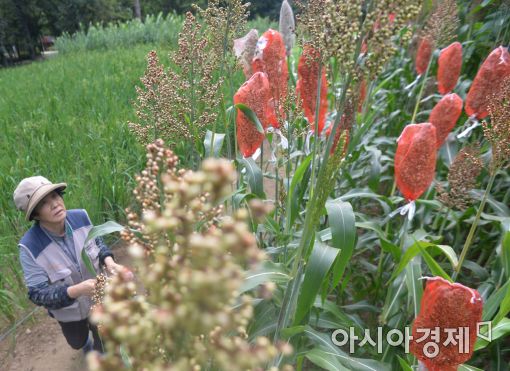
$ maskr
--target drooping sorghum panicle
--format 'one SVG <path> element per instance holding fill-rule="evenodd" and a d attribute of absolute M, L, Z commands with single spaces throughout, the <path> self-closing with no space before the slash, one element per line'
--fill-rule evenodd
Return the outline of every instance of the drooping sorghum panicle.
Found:
<path fill-rule="evenodd" d="M 310 0 L 305 4 L 298 2 L 298 6 L 302 12 L 298 17 L 298 27 L 301 39 L 311 44 L 315 49 L 320 50 L 325 62 L 331 57 L 335 57 L 340 71 L 344 74 L 352 73 L 355 79 L 361 79 L 359 67 L 363 67 L 364 73 L 374 78 L 381 72 L 385 64 L 397 50 L 396 39 L 400 33 L 400 40 L 403 44 L 410 38 L 410 34 L 401 32 L 419 13 L 421 1 L 417 0 L 406 1 L 402 0 L 396 1 L 384 0 L 371 2 L 367 9 L 365 2 L 361 0 L 350 1 L 344 0 L 339 1 L 327 0 Z M 363 44 L 360 51 L 364 56 L 360 66 L 354 65 L 359 56 L 354 55 L 361 42 L 363 36 Z"/>
<path fill-rule="evenodd" d="M 328 86 L 326 76 L 326 66 L 321 64 L 320 52 L 312 46 L 307 44 L 303 47 L 303 52 L 299 60 L 298 67 L 298 78 L 296 86 L 296 92 L 301 102 L 305 116 L 309 121 L 311 130 L 314 132 L 317 109 L 316 105 L 317 101 L 317 94 L 319 82 L 319 69 L 320 71 L 320 79 L 321 83 L 320 90 L 320 97 L 317 121 L 318 127 L 318 132 L 321 133 L 324 127 L 328 105 L 327 92 Z"/>
<path fill-rule="evenodd" d="M 132 245 L 137 244 L 142 247 L 148 253 L 154 250 L 158 241 L 157 236 L 151 236 L 148 232 L 144 230 L 145 226 L 140 219 L 140 215 L 148 214 L 155 215 L 161 215 L 163 211 L 163 207 L 161 202 L 165 200 L 161 187 L 162 181 L 162 177 L 166 179 L 179 177 L 177 169 L 178 159 L 175 153 L 164 147 L 164 141 L 160 139 L 146 146 L 147 152 L 147 160 L 145 169 L 139 174 L 135 176 L 136 186 L 133 192 L 135 203 L 134 207 L 126 209 L 126 213 L 130 230 L 126 229 L 121 232 L 121 237 L 127 243 Z M 139 237 L 141 233 L 144 238 Z"/>
<path fill-rule="evenodd" d="M 468 193 L 476 186 L 477 179 L 483 167 L 483 163 L 479 157 L 479 148 L 476 146 L 469 146 L 461 149 L 451 164 L 448 175 L 448 183 L 449 187 L 447 191 L 440 185 L 435 186 L 438 191 L 438 199 L 446 206 L 451 209 L 465 210 L 471 204 L 472 200 Z"/>
<path fill-rule="evenodd" d="M 446 95 L 435 105 L 430 114 L 428 121 L 434 125 L 436 129 L 436 147 L 439 149 L 442 145 L 451 131 L 455 126 L 462 112 L 463 102 L 461 98 L 456 93 L 452 93 Z"/>
<path fill-rule="evenodd" d="M 142 80 L 145 88 L 137 88 L 138 98 L 136 105 L 138 122 L 129 125 L 142 143 L 147 144 L 157 138 L 162 138 L 169 143 L 178 144 L 187 143 L 192 139 L 196 141 L 201 141 L 207 128 L 215 122 L 217 117 L 216 105 L 221 93 L 220 88 L 223 78 L 214 76 L 218 67 L 220 56 L 215 53 L 206 35 L 201 31 L 202 27 L 192 14 L 188 12 L 178 40 L 178 49 L 170 55 L 171 68 L 166 71 L 160 64 L 155 52 L 149 53 L 147 70 Z"/>
<path fill-rule="evenodd" d="M 136 113 L 140 123 L 129 123 L 129 127 L 134 133 L 141 143 L 149 143 L 157 134 L 158 129 L 165 126 L 167 119 L 164 112 L 160 109 L 161 99 L 161 92 L 167 84 L 167 76 L 162 65 L 159 60 L 156 51 L 150 51 L 147 57 L 147 68 L 145 73 L 141 80 L 144 88 L 136 87 L 137 95 L 137 102 L 135 103 Z"/>
<path fill-rule="evenodd" d="M 486 120 L 483 122 L 484 134 L 487 139 L 491 144 L 492 148 L 492 157 L 490 166 L 491 172 L 495 171 L 510 164 L 510 73 L 507 78 L 503 80 L 499 88 L 489 97 L 488 110 L 490 118 L 490 122 Z"/>
<path fill-rule="evenodd" d="M 458 10 L 456 0 L 441 0 L 436 2 L 435 3 L 434 8 L 423 29 L 423 36 L 427 36 L 433 43 L 434 47 L 442 47 L 448 45 L 456 38 L 458 26 L 459 25 Z"/>
<path fill-rule="evenodd" d="M 138 244 L 128 247 L 146 294 L 133 297 L 136 287 L 121 276 L 115 276 L 107 289 L 102 308 L 92 315 L 93 321 L 102 323 L 106 349 L 112 349 L 100 358 L 96 353 L 89 357 L 90 370 L 108 370 L 122 365 L 119 349 L 120 344 L 131 360 L 133 369 L 172 370 L 184 371 L 206 369 L 212 365 L 219 370 L 260 370 L 280 352 L 289 352 L 288 347 L 273 346 L 267 338 L 260 337 L 248 342 L 246 328 L 253 314 L 253 307 L 248 297 L 237 295 L 244 280 L 244 272 L 264 260 L 266 255 L 257 247 L 256 238 L 247 225 L 249 214 L 246 209 L 239 209 L 231 218 L 216 207 L 231 190 L 231 184 L 237 174 L 231 163 L 225 160 L 207 159 L 198 171 L 177 171 L 179 176 L 161 178 L 163 192 L 162 214 L 147 213 L 140 219 L 143 224 L 142 234 L 160 235 L 159 242 L 149 255 Z M 264 207 L 252 205 L 258 216 L 265 211 Z M 216 208 L 220 213 L 211 213 Z"/>
<path fill-rule="evenodd" d="M 416 0 L 408 1 L 401 0 L 397 1 L 387 0 L 375 1 L 366 16 L 363 23 L 363 32 L 365 36 L 364 42 L 366 46 L 367 51 L 364 63 L 365 65 L 366 73 L 375 78 L 380 74 L 385 65 L 397 50 L 396 37 L 400 34 L 400 43 L 405 45 L 411 37 L 411 32 L 401 32 L 404 28 L 409 26 L 410 22 L 414 20 L 420 11 L 421 5 L 421 1 Z"/>
<path fill-rule="evenodd" d="M 428 278 L 421 302 L 420 311 L 413 324 L 412 329 L 413 338 L 410 347 L 411 352 L 426 366 L 428 371 L 437 371 L 456 370 L 459 365 L 467 361 L 472 357 L 477 336 L 478 322 L 482 321 L 483 300 L 478 291 L 457 283 L 451 283 L 440 277 Z M 425 349 L 430 345 L 425 341 L 418 342 L 424 335 L 437 330 L 438 339 L 433 342 L 437 345 L 438 354 L 434 357 L 430 357 L 430 353 L 436 350 L 433 348 Z M 459 343 L 446 341 L 452 336 L 452 330 L 455 335 L 467 340 Z"/>
<path fill-rule="evenodd" d="M 295 41 L 295 24 L 293 11 L 287 0 L 284 0 L 281 6 L 279 20 L 279 32 L 281 33 L 285 43 L 287 56 L 289 56 L 294 45 Z"/>
<path fill-rule="evenodd" d="M 320 51 L 324 49 L 323 24 L 322 20 L 324 12 L 324 7 L 327 0 L 309 0 L 307 1 L 299 0 L 294 3 L 298 10 L 298 14 L 296 15 L 297 25 L 297 31 L 299 35 L 299 41 L 301 45 L 307 43 L 315 48 L 315 49 Z M 323 62 L 325 59 L 325 55 L 323 53 Z"/>
<path fill-rule="evenodd" d="M 325 54 L 326 61 L 328 57 L 336 57 L 338 62 L 339 68 L 346 73 L 350 71 L 354 70 L 354 54 L 358 40 L 362 12 L 363 0 L 343 0 L 339 1 L 325 0 L 324 5 L 321 23 L 324 27 L 321 31 L 323 49 L 320 51 Z"/>
<path fill-rule="evenodd" d="M 93 293 L 92 298 L 92 302 L 93 304 L 91 308 L 91 312 L 101 310 L 103 301 L 105 296 L 105 292 L 106 288 L 109 283 L 109 279 L 107 275 L 103 273 L 99 273 L 96 277 L 96 282 Z M 100 323 L 98 328 L 101 333 L 102 327 Z"/>
<path fill-rule="evenodd" d="M 101 273 L 96 276 L 96 283 L 94 289 L 94 291 L 92 296 L 92 300 L 95 305 L 103 303 L 102 302 L 104 297 L 106 285 L 107 285 L 108 278 L 105 273 Z"/>
<path fill-rule="evenodd" d="M 506 47 L 500 46 L 491 52 L 481 65 L 473 81 L 469 91 L 466 97 L 465 110 L 469 116 L 474 116 L 479 119 L 483 119 L 489 114 L 488 107 L 492 99 L 493 92 L 498 91 L 503 81 L 510 76 L 510 54 Z"/>
<path fill-rule="evenodd" d="M 211 0 L 207 2 L 207 8 L 203 9 L 195 5 L 194 6 L 206 26 L 204 31 L 208 40 L 210 52 L 216 54 L 220 59 L 227 52 L 232 50 L 234 37 L 237 37 L 244 32 L 249 12 L 248 10 L 249 4 L 239 0 Z"/>
<path fill-rule="evenodd" d="M 396 184 L 406 200 L 413 201 L 417 199 L 429 187 L 433 180 L 435 175 L 436 155 L 436 128 L 430 123 L 423 123 L 419 124 L 411 124 L 406 126 L 397 141 L 397 148 L 394 161 Z"/>
<path fill-rule="evenodd" d="M 447 47 L 441 50 L 438 60 L 438 68 L 437 72 L 438 90 L 440 94 L 446 94 L 452 91 L 456 85 L 461 72 L 462 64 L 462 45 L 458 42 L 454 42 Z"/>
<path fill-rule="evenodd" d="M 303 113 L 302 100 L 298 98 L 295 84 L 289 84 L 286 98 L 283 102 L 283 108 L 284 112 L 289 112 L 295 118 L 300 117 L 304 117 Z M 304 138 L 307 134 L 309 130 L 309 125 L 297 125 L 295 120 L 291 126 L 287 123 L 293 120 L 289 117 L 286 122 L 285 118 L 277 117 L 278 121 L 278 125 L 283 135 L 288 138 L 292 135 L 292 138 L 302 137 Z M 282 147 L 278 147 L 279 150 Z"/>
<path fill-rule="evenodd" d="M 192 14 L 188 12 L 185 19 L 184 25 L 179 37 L 179 48 L 177 52 L 171 55 L 171 62 L 178 67 L 177 72 L 181 82 L 179 92 L 181 97 L 186 97 L 187 102 L 181 102 L 190 104 L 185 108 L 187 108 L 192 127 L 190 131 L 197 131 L 203 135 L 207 126 L 215 121 L 217 113 L 215 108 L 220 95 L 220 87 L 222 83 L 222 77 L 215 78 L 214 73 L 217 69 L 220 62 L 220 55 L 214 53 L 215 50 L 209 39 L 201 33 L 201 25 Z"/>

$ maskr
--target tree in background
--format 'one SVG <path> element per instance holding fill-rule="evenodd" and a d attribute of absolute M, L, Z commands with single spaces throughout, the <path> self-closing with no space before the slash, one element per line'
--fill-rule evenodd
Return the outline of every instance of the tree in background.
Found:
<path fill-rule="evenodd" d="M 139 0 L 141 4 L 142 15 L 153 14 L 157 14 L 161 12 L 166 15 L 171 12 L 175 12 L 180 14 L 192 9 L 192 5 L 195 4 L 203 8 L 207 6 L 207 0 Z M 251 0 L 250 3 L 250 18 L 257 16 L 268 17 L 273 20 L 277 20 L 282 1 L 268 0 Z"/>
<path fill-rule="evenodd" d="M 2 55 L 2 60 L 5 52 L 12 56 L 16 56 L 17 53 L 22 53 L 27 57 L 34 58 L 36 53 L 34 40 L 37 40 L 40 33 L 39 17 L 40 13 L 39 7 L 36 0 L 0 0 L 0 51 Z"/>
<path fill-rule="evenodd" d="M 92 23 L 105 23 L 113 21 L 124 21 L 133 18 L 133 0 L 0 0 L 0 56 L 2 63 L 6 64 L 7 60 L 34 58 L 40 50 L 40 37 L 45 34 L 49 34 L 57 36 L 65 32 L 73 33 L 82 27 L 87 27 Z"/>
<path fill-rule="evenodd" d="M 162 13 L 165 15 L 172 12 L 180 14 L 192 9 L 192 5 L 195 4 L 203 8 L 207 5 L 207 0 L 0 0 L 0 61 L 4 66 L 8 61 L 24 59 L 34 59 L 41 49 L 41 36 L 46 35 L 60 36 L 64 31 L 71 34 L 82 28 L 87 29 L 90 24 L 124 21 L 135 17 L 143 19 L 145 15 Z M 250 17 L 259 16 L 277 20 L 281 1 L 265 0 L 252 0 L 250 8 Z"/>
<path fill-rule="evenodd" d="M 82 27 L 87 27 L 92 23 L 107 23 L 113 21 L 124 21 L 133 18 L 133 10 L 134 2 L 130 0 L 41 0 L 39 1 L 44 19 L 41 19 L 47 32 L 57 36 L 64 32 L 73 33 Z"/>

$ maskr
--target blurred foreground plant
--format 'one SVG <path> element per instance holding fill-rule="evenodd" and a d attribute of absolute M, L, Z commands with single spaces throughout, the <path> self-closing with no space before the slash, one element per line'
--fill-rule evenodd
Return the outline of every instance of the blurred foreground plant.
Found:
<path fill-rule="evenodd" d="M 130 243 L 130 253 L 136 263 L 145 294 L 136 296 L 136 285 L 121 274 L 114 277 L 106 289 L 103 305 L 94 311 L 92 319 L 100 324 L 107 351 L 104 357 L 94 353 L 89 359 L 90 370 L 113 370 L 130 364 L 134 369 L 169 370 L 187 370 L 214 369 L 253 370 L 262 369 L 267 362 L 281 351 L 288 352 L 289 347 L 278 349 L 265 337 L 259 337 L 250 343 L 245 330 L 253 312 L 251 301 L 245 296 L 239 298 L 238 293 L 244 279 L 244 267 L 249 268 L 264 259 L 265 254 L 257 248 L 256 239 L 247 226 L 248 211 L 240 208 L 232 218 L 223 215 L 222 199 L 229 194 L 231 184 L 235 179 L 235 170 L 229 162 L 220 160 L 206 160 L 199 171 L 177 170 L 176 156 L 164 147 L 161 139 L 148 146 L 147 167 L 137 179 L 138 187 L 135 195 L 141 207 L 138 218 L 130 212 L 135 234 L 126 233 L 122 236 Z"/>

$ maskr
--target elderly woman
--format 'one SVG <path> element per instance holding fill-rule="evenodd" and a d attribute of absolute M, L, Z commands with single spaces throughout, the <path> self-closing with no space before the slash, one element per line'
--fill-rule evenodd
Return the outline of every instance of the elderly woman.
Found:
<path fill-rule="evenodd" d="M 49 315 L 57 320 L 68 343 L 74 349 L 82 348 L 85 353 L 92 349 L 102 352 L 104 351 L 96 326 L 90 323 L 88 317 L 96 280 L 87 270 L 82 259 L 83 249 L 92 262 L 97 273 L 105 267 L 112 274 L 122 271 L 124 267 L 116 263 L 110 250 L 99 237 L 84 244 L 88 233 L 93 226 L 86 211 L 82 209 L 67 210 L 62 197 L 67 184 L 63 183 L 54 184 L 42 176 L 34 176 L 22 180 L 14 191 L 14 201 L 17 208 L 24 213 L 27 221 L 34 221 L 33 225 L 24 235 L 19 243 L 20 260 L 23 270 L 29 298 L 36 305 L 44 306 L 48 311 Z M 93 334 L 93 342 L 89 336 L 89 329 Z"/>

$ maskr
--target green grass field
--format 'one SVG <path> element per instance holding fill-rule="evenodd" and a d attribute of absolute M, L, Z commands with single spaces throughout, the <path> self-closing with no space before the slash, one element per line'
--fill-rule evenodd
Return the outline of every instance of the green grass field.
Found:
<path fill-rule="evenodd" d="M 55 182 L 67 182 L 66 203 L 67 208 L 87 208 L 94 223 L 101 223 L 108 219 L 122 220 L 124 208 L 129 204 L 132 177 L 142 166 L 145 159 L 143 149 L 128 130 L 126 123 L 134 118 L 135 113 L 131 104 L 136 95 L 135 88 L 146 67 L 145 54 L 155 46 L 139 45 L 131 48 L 71 54 L 21 67 L 0 70 L 0 128 L 2 135 L 2 144 L 0 148 L 0 186 L 3 191 L 0 200 L 3 216 L 0 220 L 0 290 L 7 290 L 13 293 L 19 305 L 26 305 L 22 279 L 17 258 L 17 242 L 29 225 L 14 207 L 12 193 L 18 182 L 26 176 L 42 175 Z M 14 306 L 2 306 L 5 321 L 16 317 Z M 0 291 L 0 301 L 12 302 L 5 291 Z M 159 46 L 158 51 L 165 54 Z"/>

